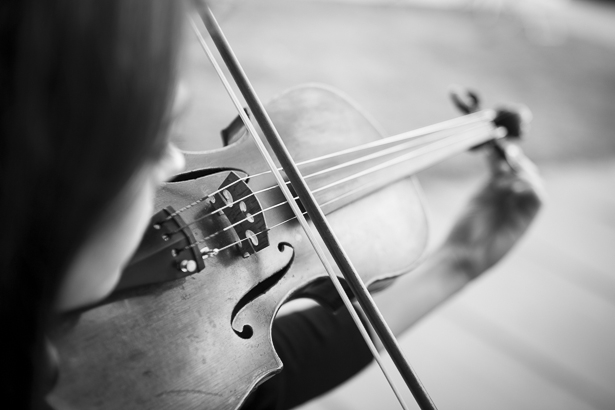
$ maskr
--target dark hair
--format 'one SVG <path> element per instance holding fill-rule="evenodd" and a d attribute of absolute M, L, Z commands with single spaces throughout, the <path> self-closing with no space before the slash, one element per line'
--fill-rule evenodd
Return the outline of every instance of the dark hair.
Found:
<path fill-rule="evenodd" d="M 0 234 L 0 323 L 2 331 L 3 402 L 27 404 L 33 393 L 39 350 L 58 288 L 68 267 L 100 218 L 137 170 L 165 144 L 164 134 L 172 89 L 175 83 L 175 65 L 182 18 L 182 1 L 176 0 L 3 0 L 0 9 L 0 212 L 2 219 Z"/>

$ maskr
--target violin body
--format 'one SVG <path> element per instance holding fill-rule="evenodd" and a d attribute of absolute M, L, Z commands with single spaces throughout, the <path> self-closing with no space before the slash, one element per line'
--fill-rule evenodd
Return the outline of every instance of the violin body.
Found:
<path fill-rule="evenodd" d="M 174 281 L 131 291 L 129 296 L 84 312 L 77 324 L 54 340 L 61 359 L 59 381 L 48 400 L 57 409 L 237 409 L 257 385 L 281 370 L 282 365 L 273 347 L 271 336 L 272 323 L 281 305 L 292 298 L 311 297 L 335 309 L 341 306 L 322 265 L 271 176 L 251 137 L 240 130 L 232 143 L 220 149 L 201 153 L 186 153 L 187 169 L 179 178 L 162 188 L 156 200 L 156 211 L 170 206 L 177 210 L 198 201 L 180 214 L 191 230 L 201 247 L 220 249 L 238 239 L 244 240 L 206 259 L 204 270 Z M 334 231 L 367 286 L 374 290 L 397 275 L 410 271 L 423 254 L 427 239 L 427 225 L 417 181 L 400 170 L 371 174 L 336 185 L 331 181 L 347 178 L 338 172 L 357 173 L 356 169 L 318 173 L 335 167 L 338 156 L 300 166 L 303 176 L 317 174 L 306 180 L 326 214 Z M 380 139 L 382 135 L 369 119 L 348 100 L 327 88 L 312 86 L 293 88 L 267 104 L 267 110 L 295 161 L 299 163 Z M 240 190 L 222 189 L 230 174 L 243 178 L 249 175 L 243 188 L 257 194 L 258 204 L 236 204 L 215 213 L 220 200 L 235 201 Z M 266 230 L 246 238 L 246 231 L 232 226 L 232 206 L 242 208 L 236 212 L 250 213 L 266 225 Z M 217 202 L 197 200 L 222 188 Z"/>

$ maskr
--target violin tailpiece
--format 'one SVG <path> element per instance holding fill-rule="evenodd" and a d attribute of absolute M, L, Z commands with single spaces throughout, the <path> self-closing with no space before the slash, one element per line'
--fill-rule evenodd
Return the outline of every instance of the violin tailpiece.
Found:
<path fill-rule="evenodd" d="M 205 265 L 198 249 L 193 245 L 197 242 L 190 228 L 170 205 L 157 213 L 151 218 L 150 224 L 136 252 L 127 267 L 123 272 L 119 282 L 113 293 L 136 287 L 179 279 L 198 272 L 204 269 Z"/>

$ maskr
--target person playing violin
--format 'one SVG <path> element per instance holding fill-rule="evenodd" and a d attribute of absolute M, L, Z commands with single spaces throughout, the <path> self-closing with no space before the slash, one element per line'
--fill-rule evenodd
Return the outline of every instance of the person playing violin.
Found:
<path fill-rule="evenodd" d="M 45 395 L 49 389 L 48 346 L 45 335 L 55 326 L 59 313 L 97 302 L 112 292 L 123 268 L 138 245 L 153 209 L 153 198 L 157 188 L 183 168 L 182 154 L 170 141 L 182 97 L 177 91 L 176 70 L 186 9 L 180 0 L 5 0 L 0 6 L 0 179 L 0 212 L 5 216 L 0 236 L 0 311 L 3 330 L 3 400 L 14 408 L 46 408 Z M 488 182 L 474 197 L 443 244 L 427 258 L 412 277 L 401 278 L 387 292 L 381 307 L 397 335 L 501 259 L 514 245 L 533 220 L 541 204 L 540 181 L 532 164 L 517 150 L 515 170 L 495 154 L 490 157 L 491 174 Z M 290 408 L 329 390 L 361 370 L 370 361 L 369 354 L 346 313 L 335 314 L 317 307 L 280 318 L 274 325 L 274 343 L 286 366 L 281 374 L 266 382 L 248 400 L 244 408 Z M 334 360 L 338 365 L 329 377 L 317 379 L 318 367 Z M 309 364 L 304 357 L 317 358 Z"/>

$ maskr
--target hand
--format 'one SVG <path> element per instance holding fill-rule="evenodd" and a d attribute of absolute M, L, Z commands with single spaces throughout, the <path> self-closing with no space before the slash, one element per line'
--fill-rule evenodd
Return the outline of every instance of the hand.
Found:
<path fill-rule="evenodd" d="M 456 269 L 460 270 L 472 279 L 480 275 L 504 257 L 514 246 L 533 221 L 541 206 L 544 196 L 543 184 L 535 166 L 522 152 L 518 146 L 510 142 L 499 142 L 503 155 L 494 150 L 489 153 L 491 176 L 487 183 L 472 199 L 453 228 L 440 250 L 448 255 Z"/>

